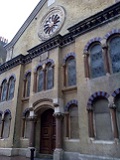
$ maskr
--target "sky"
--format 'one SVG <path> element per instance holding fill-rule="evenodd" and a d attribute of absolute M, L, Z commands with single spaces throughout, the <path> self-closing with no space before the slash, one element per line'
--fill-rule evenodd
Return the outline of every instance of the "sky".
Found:
<path fill-rule="evenodd" d="M 8 42 L 10 42 L 20 28 L 28 17 L 33 10 L 36 6 L 40 0 L 0 0 L 0 37 L 5 37 L 3 38 L 8 39 Z"/>

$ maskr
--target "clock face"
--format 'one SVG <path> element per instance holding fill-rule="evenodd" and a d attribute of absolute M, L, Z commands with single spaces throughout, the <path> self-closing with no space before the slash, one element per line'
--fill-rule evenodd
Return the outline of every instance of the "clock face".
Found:
<path fill-rule="evenodd" d="M 49 39 L 50 38 L 51 38 L 57 34 L 63 25 L 65 18 L 65 12 L 63 8 L 64 7 L 58 6 L 57 7 L 51 8 L 49 12 L 43 17 L 41 21 L 38 35 L 40 39 L 45 40 Z"/>

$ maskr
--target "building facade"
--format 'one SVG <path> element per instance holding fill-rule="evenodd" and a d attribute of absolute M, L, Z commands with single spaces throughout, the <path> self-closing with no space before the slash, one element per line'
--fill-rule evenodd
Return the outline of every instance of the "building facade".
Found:
<path fill-rule="evenodd" d="M 0 154 L 9 156 L 14 155 L 30 156 L 30 147 L 35 147 L 35 152 L 36 156 L 49 155 L 53 155 L 54 160 L 96 159 L 116 160 L 120 158 L 120 151 L 119 153 L 120 144 L 120 80 L 120 2 L 113 0 L 90 0 L 72 0 L 69 2 L 61 0 L 41 0 L 17 33 L 10 42 L 5 47 L 7 54 L 6 62 L 0 66 L 0 150 Z"/>

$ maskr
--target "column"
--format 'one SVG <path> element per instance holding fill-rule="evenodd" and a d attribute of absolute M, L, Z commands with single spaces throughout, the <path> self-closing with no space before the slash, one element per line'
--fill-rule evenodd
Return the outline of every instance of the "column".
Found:
<path fill-rule="evenodd" d="M 110 71 L 109 61 L 108 54 L 108 46 L 106 44 L 106 40 L 102 40 L 102 48 L 105 61 L 105 65 L 106 73 L 108 73 L 109 75 Z"/>
<path fill-rule="evenodd" d="M 34 72 L 34 77 L 33 88 L 33 92 L 35 92 L 36 94 L 37 90 L 37 72 Z"/>
<path fill-rule="evenodd" d="M 90 138 L 94 138 L 94 133 L 93 120 L 93 110 L 92 109 L 88 109 L 88 117 L 89 131 L 89 136 Z"/>
<path fill-rule="evenodd" d="M 0 99 L 1 101 L 2 90 L 2 86 L 0 86 Z"/>
<path fill-rule="evenodd" d="M 35 115 L 33 110 L 31 109 L 29 118 L 30 124 L 30 132 L 29 143 L 28 152 L 26 153 L 26 157 L 31 157 L 31 160 L 33 156 L 34 158 L 36 155 L 35 144 L 35 131 L 36 119 L 36 115 Z M 33 152 L 34 150 L 35 152 L 35 153 Z"/>
<path fill-rule="evenodd" d="M 24 84 L 23 97 L 27 96 L 26 95 L 26 79 L 24 79 Z"/>
<path fill-rule="evenodd" d="M 3 134 L 4 124 L 4 119 L 2 119 L 2 125 L 1 129 L 0 138 L 3 138 Z"/>
<path fill-rule="evenodd" d="M 85 77 L 88 78 L 90 77 L 89 69 L 88 58 L 88 53 L 84 53 L 83 58 L 84 56 L 84 67 L 85 73 Z"/>
<path fill-rule="evenodd" d="M 54 115 L 56 119 L 56 150 L 55 148 L 53 159 L 56 160 L 62 160 L 63 156 L 62 141 L 62 127 L 63 113 L 59 112 L 55 113 L 54 114 Z"/>
<path fill-rule="evenodd" d="M 23 119 L 22 132 L 22 137 L 24 138 L 25 125 L 25 117 L 21 118 Z"/>
<path fill-rule="evenodd" d="M 114 138 L 117 139 L 119 138 L 118 131 L 117 122 L 116 111 L 116 107 L 114 103 L 114 99 L 111 95 L 109 98 L 109 106 L 112 118 L 113 130 L 114 134 Z"/>
<path fill-rule="evenodd" d="M 29 147 L 34 147 L 35 145 L 35 126 L 36 120 L 36 116 L 34 115 L 35 116 L 30 116 L 29 119 L 31 123 L 30 126 L 31 126 L 30 129 L 30 134 L 29 143 Z"/>
<path fill-rule="evenodd" d="M 63 114 L 61 113 L 55 113 L 54 115 L 56 119 L 56 148 L 62 148 L 62 124 Z"/>
<path fill-rule="evenodd" d="M 65 120 L 66 124 L 65 129 L 66 127 L 66 131 L 65 134 L 66 132 L 66 137 L 69 137 L 69 113 L 67 112 L 65 112 Z"/>

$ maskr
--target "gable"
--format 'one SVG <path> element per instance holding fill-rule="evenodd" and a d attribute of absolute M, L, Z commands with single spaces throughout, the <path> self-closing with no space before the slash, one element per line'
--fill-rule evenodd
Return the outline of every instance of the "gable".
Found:
<path fill-rule="evenodd" d="M 46 1 L 48 0 L 43 0 L 39 2 L 39 3 L 25 22 L 13 39 L 6 47 L 7 51 L 7 60 L 9 60 L 14 57 L 18 56 L 20 54 L 26 55 L 28 50 L 42 43 L 48 39 L 41 40 L 41 38 L 39 35 L 39 33 L 41 29 L 44 25 L 44 19 L 48 16 L 52 9 L 55 15 L 59 13 L 57 12 L 55 12 L 56 7 L 58 6 L 62 7 L 65 13 L 62 16 L 61 14 L 61 19 L 62 17 L 63 21 L 58 22 L 63 24 L 61 25 L 60 29 L 47 39 L 51 38 L 56 35 L 57 34 L 64 35 L 68 33 L 69 33 L 68 28 L 69 28 L 88 17 L 100 11 L 110 5 L 113 4 L 113 0 L 109 0 L 105 1 L 104 0 L 98 1 L 100 0 L 94 0 L 94 4 L 93 1 L 85 0 L 71 0 L 68 5 L 68 3 L 67 1 L 59 0 L 52 0 Z M 12 52 L 12 56 L 11 54 Z"/>

